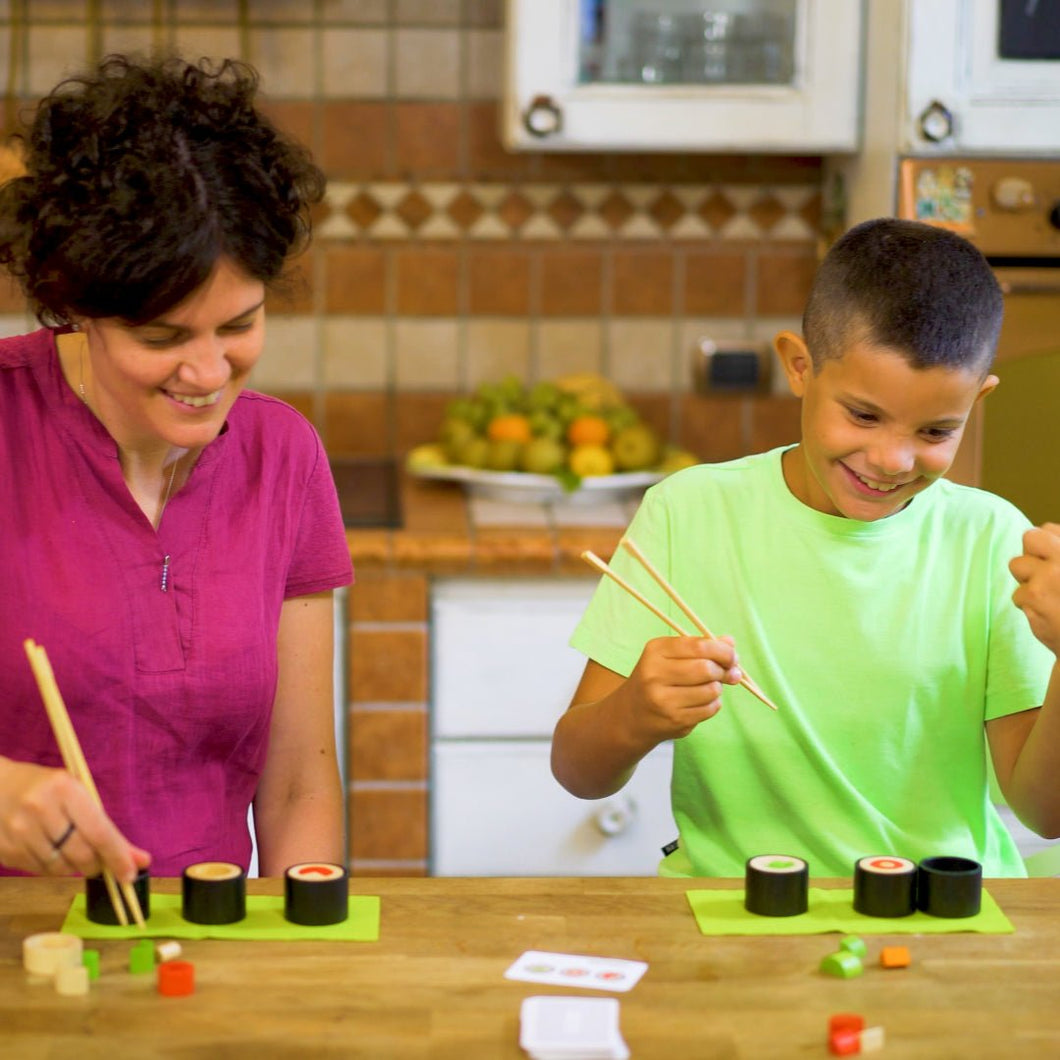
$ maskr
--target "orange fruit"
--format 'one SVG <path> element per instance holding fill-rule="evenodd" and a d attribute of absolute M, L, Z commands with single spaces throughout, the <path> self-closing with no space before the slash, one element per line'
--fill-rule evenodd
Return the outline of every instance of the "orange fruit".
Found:
<path fill-rule="evenodd" d="M 591 414 L 583 414 L 576 417 L 570 424 L 567 431 L 567 440 L 572 445 L 605 445 L 610 437 L 610 427 L 607 421 L 599 416 Z"/>
<path fill-rule="evenodd" d="M 516 413 L 511 413 L 494 417 L 487 426 L 487 436 L 492 441 L 513 441 L 523 443 L 529 442 L 531 437 L 531 429 L 529 420 L 526 416 Z"/>

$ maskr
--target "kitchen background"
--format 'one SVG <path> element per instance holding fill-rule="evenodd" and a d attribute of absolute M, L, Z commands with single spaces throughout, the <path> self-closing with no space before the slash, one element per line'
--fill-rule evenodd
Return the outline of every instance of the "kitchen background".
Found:
<path fill-rule="evenodd" d="M 241 56 L 259 68 L 269 113 L 310 147 L 329 178 L 328 200 L 317 213 L 314 246 L 298 263 L 290 296 L 271 300 L 266 354 L 256 372 L 255 386 L 290 400 L 315 423 L 331 453 L 362 457 L 395 454 L 434 437 L 445 405 L 454 394 L 511 373 L 529 381 L 578 370 L 598 371 L 616 382 L 659 431 L 707 459 L 724 459 L 796 438 L 795 402 L 769 388 L 723 397 L 693 392 L 692 367 L 700 339 L 760 350 L 778 328 L 796 326 L 817 255 L 823 167 L 820 156 L 632 153 L 509 153 L 501 144 L 499 125 L 504 50 L 503 0 L 98 0 L 0 0 L 0 84 L 7 85 L 6 125 L 63 75 L 109 51 L 173 47 L 186 56 Z M 377 570 L 362 552 L 349 603 L 349 678 L 338 709 L 347 730 L 351 868 L 360 874 L 429 872 L 430 626 L 431 575 L 415 557 L 437 570 L 436 548 L 466 555 L 466 533 L 432 515 L 432 529 L 449 537 L 407 534 L 419 550 L 397 570 Z M 0 282 L 0 332 L 16 333 L 30 325 L 18 294 Z"/>

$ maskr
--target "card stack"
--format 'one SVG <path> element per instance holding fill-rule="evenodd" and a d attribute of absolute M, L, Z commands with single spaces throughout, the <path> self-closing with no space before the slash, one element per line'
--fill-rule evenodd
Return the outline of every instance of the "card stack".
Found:
<path fill-rule="evenodd" d="M 552 996 L 532 996 L 524 999 L 521 1006 L 520 1047 L 537 1060 L 628 1060 L 630 1052 L 619 1031 L 619 1004 L 617 999 Z"/>

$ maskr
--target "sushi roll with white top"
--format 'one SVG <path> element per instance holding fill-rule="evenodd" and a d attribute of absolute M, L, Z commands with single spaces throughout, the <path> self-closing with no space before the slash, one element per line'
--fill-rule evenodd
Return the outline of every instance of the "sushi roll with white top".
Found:
<path fill-rule="evenodd" d="M 187 866 L 182 875 L 182 916 L 189 922 L 210 925 L 230 924 L 244 919 L 246 914 L 246 875 L 241 865 L 225 862 L 202 862 Z"/>

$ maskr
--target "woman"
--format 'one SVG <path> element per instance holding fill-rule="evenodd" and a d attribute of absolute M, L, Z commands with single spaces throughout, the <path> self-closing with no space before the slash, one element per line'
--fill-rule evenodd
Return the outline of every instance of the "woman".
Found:
<path fill-rule="evenodd" d="M 203 860 L 250 861 L 247 809 L 253 805 L 260 871 L 269 876 L 300 860 L 343 861 L 342 806 L 332 727 L 332 590 L 351 581 L 350 560 L 326 456 L 312 427 L 287 404 L 244 389 L 264 346 L 264 296 L 309 237 L 308 209 L 322 197 L 323 177 L 302 149 L 283 138 L 255 108 L 256 74 L 238 63 L 136 62 L 112 55 L 89 76 L 64 82 L 40 104 L 25 147 L 27 174 L 0 188 L 0 261 L 19 282 L 44 329 L 0 342 L 0 871 L 95 874 L 105 867 L 125 881 L 149 864 L 153 875 L 179 875 L 186 864 Z M 106 812 L 65 772 L 22 646 L 30 637 L 47 650 Z"/>

